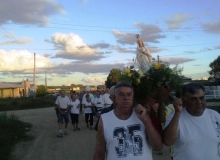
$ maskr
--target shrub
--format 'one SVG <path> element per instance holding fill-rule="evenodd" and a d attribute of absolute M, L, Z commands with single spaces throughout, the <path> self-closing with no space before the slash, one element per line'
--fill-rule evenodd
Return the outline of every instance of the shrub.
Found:
<path fill-rule="evenodd" d="M 42 97 L 48 94 L 46 87 L 43 85 L 41 85 L 37 87 L 36 92 L 36 96 L 38 97 Z"/>
<path fill-rule="evenodd" d="M 18 110 L 28 109 L 41 108 L 50 107 L 54 106 L 55 101 L 55 97 L 36 97 L 35 99 L 32 97 L 22 97 L 18 98 L 1 98 L 0 101 L 0 111 Z"/>
<path fill-rule="evenodd" d="M 6 113 L 1 113 L 0 116 L 0 154 L 1 160 L 6 160 L 10 159 L 10 154 L 14 145 L 21 140 L 31 138 L 31 136 L 27 136 L 26 132 L 30 130 L 31 125 L 27 123 L 21 122 L 22 121 L 18 120 L 18 117 L 13 114 L 9 116 L 6 115 Z"/>

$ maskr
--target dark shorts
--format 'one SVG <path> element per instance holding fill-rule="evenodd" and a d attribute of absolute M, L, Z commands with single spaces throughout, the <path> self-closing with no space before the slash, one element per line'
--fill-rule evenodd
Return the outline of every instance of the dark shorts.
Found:
<path fill-rule="evenodd" d="M 58 115 L 58 123 L 63 123 L 63 119 L 64 119 L 66 124 L 69 123 L 69 112 L 65 112 L 65 113 L 63 116 L 59 111 L 57 115 Z"/>
<path fill-rule="evenodd" d="M 70 113 L 70 116 L 73 124 L 80 122 L 79 121 L 79 114 Z"/>

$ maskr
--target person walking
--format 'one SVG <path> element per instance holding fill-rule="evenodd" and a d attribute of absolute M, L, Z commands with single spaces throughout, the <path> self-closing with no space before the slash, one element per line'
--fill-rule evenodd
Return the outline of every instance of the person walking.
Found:
<path fill-rule="evenodd" d="M 86 101 L 86 95 L 89 95 L 90 99 L 93 104 L 94 100 L 94 96 L 91 92 L 91 88 L 88 86 L 87 86 L 85 91 L 86 91 L 82 98 L 82 103 L 83 105 Z"/>
<path fill-rule="evenodd" d="M 101 111 L 100 115 L 108 112 L 111 111 L 116 108 L 115 98 L 114 94 L 115 96 L 115 86 L 112 86 L 109 91 L 110 95 L 110 98 L 112 101 L 113 102 L 111 106 L 107 108 L 103 108 Z M 100 118 L 100 116 L 99 116 L 94 128 L 97 132 L 98 129 L 98 125 Z"/>
<path fill-rule="evenodd" d="M 97 91 L 96 94 L 96 98 L 94 100 L 94 104 L 96 108 L 95 111 L 98 111 L 98 113 L 101 113 L 101 111 L 104 107 L 104 101 L 102 97 L 100 95 L 100 91 Z"/>
<path fill-rule="evenodd" d="M 106 88 L 105 93 L 103 96 L 104 100 L 104 107 L 107 108 L 111 106 L 113 102 L 112 101 L 110 98 L 109 89 L 110 88 Z"/>
<path fill-rule="evenodd" d="M 84 109 L 85 117 L 86 124 L 89 129 L 90 127 L 90 130 L 93 130 L 93 118 L 92 107 L 94 107 L 94 106 L 91 100 L 90 95 L 87 95 L 85 96 L 86 100 L 83 105 Z"/>
<path fill-rule="evenodd" d="M 60 91 L 60 96 L 58 96 L 55 103 L 56 107 L 58 110 L 57 116 L 58 116 L 59 131 L 58 132 L 57 137 L 63 137 L 63 134 L 66 135 L 68 134 L 67 129 L 67 128 L 69 121 L 69 113 L 70 101 L 69 96 L 68 98 L 65 94 L 65 91 L 63 90 Z M 65 128 L 63 128 L 63 118 L 65 121 Z M 63 131 L 64 129 L 64 133 Z"/>
<path fill-rule="evenodd" d="M 70 109 L 70 115 L 72 122 L 73 127 L 73 131 L 80 130 L 80 128 L 78 126 L 79 120 L 80 106 L 80 102 L 77 98 L 77 97 L 76 93 L 72 93 L 70 105 L 71 106 Z"/>
<path fill-rule="evenodd" d="M 101 115 L 100 122 L 99 120 L 97 135 L 95 152 L 94 153 L 93 160 L 104 160 L 106 154 L 106 160 L 134 160 L 152 160 L 152 148 L 157 150 L 161 150 L 163 146 L 162 139 L 160 135 L 156 130 L 153 125 L 148 114 L 146 108 L 139 104 L 133 107 L 133 89 L 130 83 L 126 82 L 119 82 L 115 87 L 115 101 L 117 105 L 116 108 L 109 112 Z"/>

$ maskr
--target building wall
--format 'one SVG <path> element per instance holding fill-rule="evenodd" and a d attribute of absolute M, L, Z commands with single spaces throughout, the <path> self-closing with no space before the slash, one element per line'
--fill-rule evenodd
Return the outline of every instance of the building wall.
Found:
<path fill-rule="evenodd" d="M 20 88 L 16 88 L 14 89 L 0 89 L 0 98 L 16 97 L 20 97 L 23 95 L 21 94 L 20 93 Z"/>

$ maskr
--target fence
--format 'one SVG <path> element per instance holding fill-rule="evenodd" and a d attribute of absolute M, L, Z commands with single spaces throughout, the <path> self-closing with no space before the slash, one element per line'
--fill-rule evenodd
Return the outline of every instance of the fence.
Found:
<path fill-rule="evenodd" d="M 207 99 L 220 99 L 220 90 L 206 90 L 205 97 Z"/>

